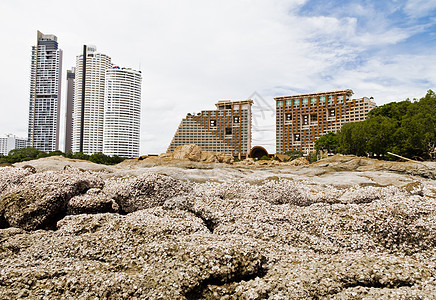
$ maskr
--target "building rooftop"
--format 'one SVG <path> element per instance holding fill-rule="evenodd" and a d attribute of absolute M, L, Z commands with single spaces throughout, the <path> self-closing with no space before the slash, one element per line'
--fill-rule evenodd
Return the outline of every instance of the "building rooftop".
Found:
<path fill-rule="evenodd" d="M 273 98 L 277 101 L 278 100 L 282 100 L 291 98 L 310 97 L 326 95 L 339 94 L 344 94 L 344 93 L 350 96 L 354 94 L 354 92 L 350 89 L 346 89 L 342 90 L 332 91 L 326 92 L 310 93 L 306 94 L 302 94 L 286 96 L 281 96 Z"/>
<path fill-rule="evenodd" d="M 228 100 L 220 100 L 215 104 L 218 109 L 220 107 L 218 106 L 229 104 L 250 104 L 250 105 L 254 103 L 254 101 L 250 99 L 245 100 L 234 101 Z"/>

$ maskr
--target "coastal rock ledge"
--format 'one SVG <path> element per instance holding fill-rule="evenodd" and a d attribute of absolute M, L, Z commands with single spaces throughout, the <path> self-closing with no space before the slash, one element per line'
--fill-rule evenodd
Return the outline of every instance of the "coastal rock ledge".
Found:
<path fill-rule="evenodd" d="M 165 175 L 165 168 L 136 170 L 110 173 L 82 170 L 70 166 L 64 170 L 36 172 L 33 168 L 0 167 L 0 299 L 436 299 L 436 189 L 433 180 L 404 175 L 404 186 L 354 185 L 347 187 L 283 177 L 279 171 L 275 177 L 247 181 L 243 175 L 237 180 L 212 180 L 204 170 L 204 180 L 192 181 L 181 179 L 181 174 L 192 175 L 193 169 L 167 169 L 178 176 Z M 252 172 L 250 178 L 265 174 Z M 220 172 L 235 173 L 234 168 Z"/>

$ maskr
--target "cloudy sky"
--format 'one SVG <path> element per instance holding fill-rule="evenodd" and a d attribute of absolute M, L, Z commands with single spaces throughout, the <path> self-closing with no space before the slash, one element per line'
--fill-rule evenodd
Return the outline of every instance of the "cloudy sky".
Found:
<path fill-rule="evenodd" d="M 80 53 L 84 44 L 95 44 L 99 51 L 112 57 L 114 63 L 121 66 L 141 69 L 143 76 L 141 142 L 141 154 L 165 152 L 181 120 L 187 113 L 214 108 L 215 101 L 224 99 L 239 100 L 250 98 L 255 99 L 254 130 L 254 143 L 266 146 L 269 151 L 274 152 L 274 97 L 278 96 L 349 88 L 355 92 L 354 97 L 373 96 L 378 105 L 389 102 L 423 97 L 428 89 L 436 90 L 436 0 L 357 0 L 351 1 L 329 0 L 107 0 L 16 0 L 0 2 L 1 53 L 0 60 L 3 70 L 0 74 L 0 134 L 12 133 L 23 137 L 27 136 L 27 123 L 31 46 L 36 43 L 36 31 L 57 35 L 60 48 L 64 50 L 63 68 L 64 84 L 66 71 L 75 65 L 75 56 Z"/>

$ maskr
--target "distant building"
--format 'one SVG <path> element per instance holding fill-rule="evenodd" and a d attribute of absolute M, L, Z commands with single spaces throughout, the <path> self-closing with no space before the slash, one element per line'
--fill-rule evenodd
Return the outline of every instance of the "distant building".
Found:
<path fill-rule="evenodd" d="M 47 152 L 59 150 L 60 101 L 61 91 L 62 50 L 58 48 L 57 36 L 51 35 L 45 35 L 37 30 L 37 43 L 32 48 L 30 85 L 29 117 L 28 120 L 28 135 L 29 145 L 43 151 Z"/>
<path fill-rule="evenodd" d="M 0 154 L 4 155 L 5 156 L 12 150 L 17 149 L 21 149 L 27 147 L 27 139 L 21 138 L 15 137 L 17 136 L 10 134 L 8 134 L 1 137 L 0 138 Z"/>
<path fill-rule="evenodd" d="M 73 127 L 73 116 L 74 98 L 75 76 L 75 68 L 72 68 L 72 70 L 67 70 L 67 93 L 66 102 L 65 125 L 65 148 L 64 153 L 68 152 L 72 150 Z"/>
<path fill-rule="evenodd" d="M 141 94 L 141 83 L 142 79 L 141 72 L 126 68 L 112 67 L 114 68 L 106 70 L 104 101 L 104 115 L 103 138 L 103 152 L 107 155 L 117 155 L 123 157 L 130 158 L 139 156 L 140 140 Z"/>
<path fill-rule="evenodd" d="M 91 154 L 103 151 L 103 134 L 104 112 L 104 98 L 105 76 L 106 71 L 112 67 L 111 58 L 104 54 L 98 53 L 95 46 L 84 45 L 83 54 L 76 57 L 75 89 L 74 96 L 73 121 L 73 135 L 72 152 L 82 152 L 86 154 Z"/>
<path fill-rule="evenodd" d="M 367 98 L 353 99 L 349 98 L 353 95 L 352 89 L 342 90 L 329 92 L 315 93 L 278 97 L 274 98 L 276 102 L 276 152 L 280 154 L 284 153 L 290 150 L 299 150 L 305 152 L 311 152 L 315 151 L 315 140 L 321 136 L 330 132 L 335 133 L 341 129 L 342 125 L 346 123 L 362 121 L 366 119 L 369 111 L 376 107 L 375 102 Z"/>
<path fill-rule="evenodd" d="M 252 109 L 253 100 L 245 100 L 243 101 L 218 101 L 216 110 L 202 111 L 196 115 L 189 114 L 182 120 L 168 149 L 168 153 L 174 151 L 177 146 L 188 144 L 195 144 L 199 146 L 204 150 L 224 153 L 238 157 L 247 157 L 251 147 Z"/>

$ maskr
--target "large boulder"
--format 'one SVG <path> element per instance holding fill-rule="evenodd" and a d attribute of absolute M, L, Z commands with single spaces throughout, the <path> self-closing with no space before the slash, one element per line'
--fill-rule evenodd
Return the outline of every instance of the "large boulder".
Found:
<path fill-rule="evenodd" d="M 42 228 L 53 228 L 58 220 L 62 218 L 66 213 L 68 201 L 75 196 L 84 193 L 89 189 L 95 187 L 102 188 L 105 182 L 99 177 L 86 172 L 81 172 L 77 170 L 70 170 L 68 171 L 54 172 L 54 171 L 32 174 L 20 179 L 18 183 L 12 185 L 4 192 L 0 196 L 0 219 L 2 219 L 3 227 L 18 227 L 27 230 L 34 230 Z"/>
<path fill-rule="evenodd" d="M 287 165 L 294 166 L 302 166 L 309 165 L 309 164 L 308 160 L 304 157 L 299 157 L 301 158 L 297 158 L 289 162 L 284 163 Z"/>
<path fill-rule="evenodd" d="M 119 205 L 110 197 L 100 189 L 96 188 L 91 188 L 86 193 L 74 197 L 69 200 L 67 206 L 67 215 L 83 214 L 110 213 L 114 213 L 119 211 Z"/>
<path fill-rule="evenodd" d="M 146 174 L 136 178 L 108 185 L 106 193 L 118 203 L 122 212 L 129 213 L 139 210 L 162 205 L 166 200 L 179 195 L 182 195 L 187 192 L 187 187 L 185 183 L 167 176 L 156 174 Z"/>
<path fill-rule="evenodd" d="M 197 162 L 201 161 L 202 151 L 200 147 L 194 144 L 187 144 L 189 145 L 177 146 L 173 153 L 173 158 L 175 159 L 179 159 L 183 160 L 186 159 Z"/>

